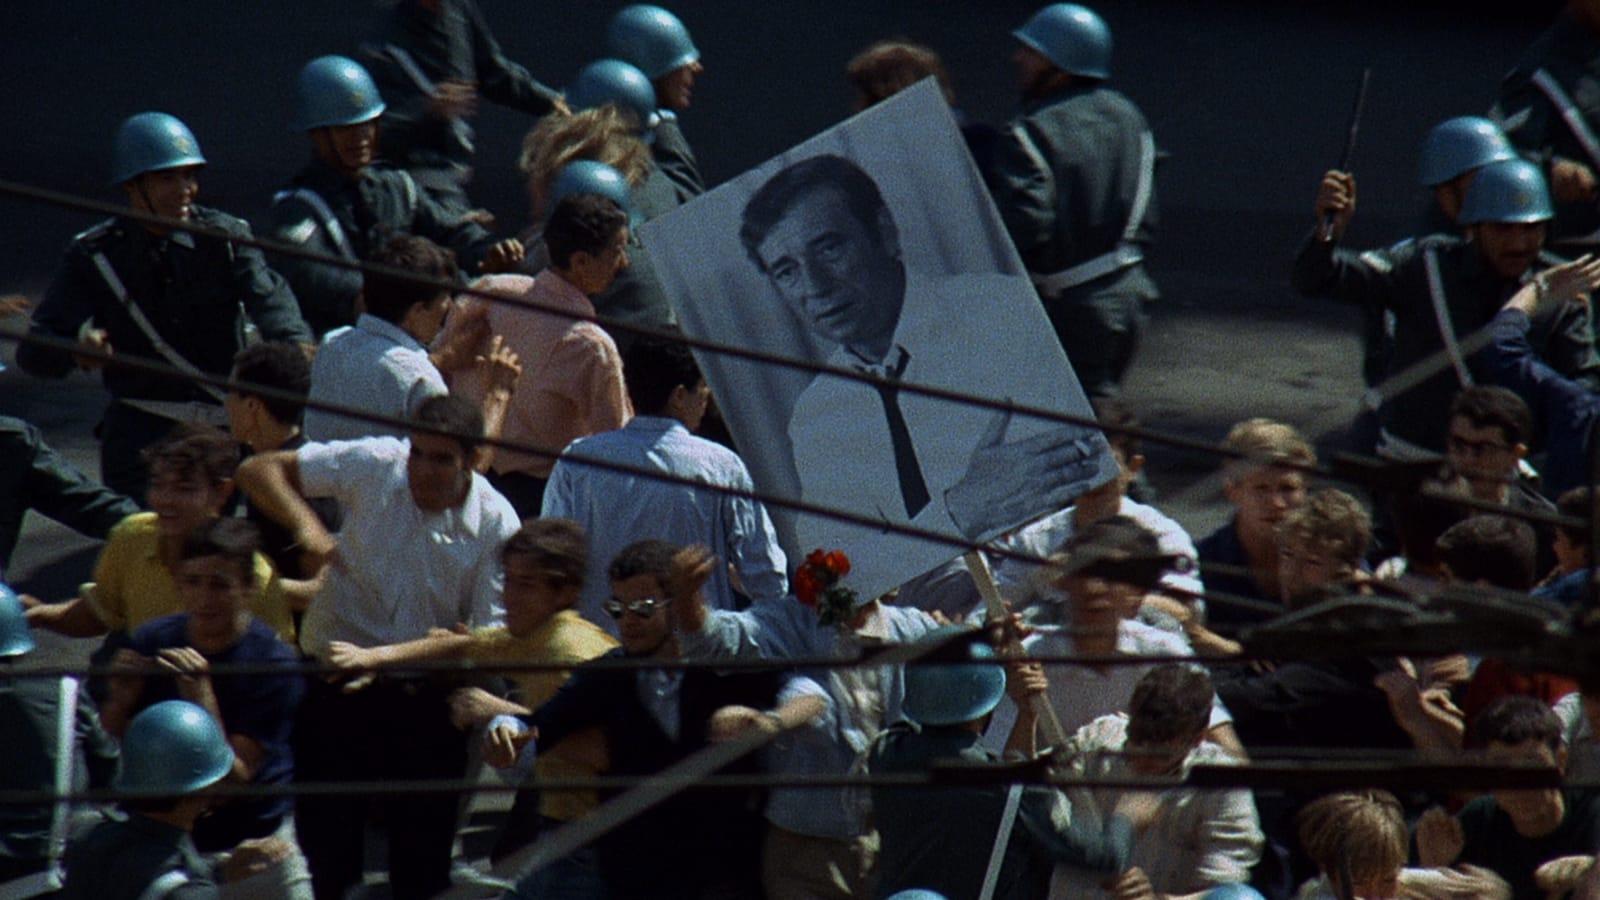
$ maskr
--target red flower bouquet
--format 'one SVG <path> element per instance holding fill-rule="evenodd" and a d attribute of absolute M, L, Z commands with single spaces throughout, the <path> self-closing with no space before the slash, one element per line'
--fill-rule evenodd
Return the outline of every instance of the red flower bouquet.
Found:
<path fill-rule="evenodd" d="M 793 583 L 794 593 L 801 603 L 815 610 L 822 625 L 838 625 L 848 623 L 857 609 L 858 595 L 856 591 L 839 583 L 850 571 L 850 562 L 846 554 L 838 550 L 826 551 L 818 549 L 810 553 L 796 571 Z"/>

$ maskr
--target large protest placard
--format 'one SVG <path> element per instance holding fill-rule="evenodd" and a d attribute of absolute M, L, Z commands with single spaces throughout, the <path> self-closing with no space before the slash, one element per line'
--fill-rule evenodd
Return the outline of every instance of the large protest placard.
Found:
<path fill-rule="evenodd" d="M 1090 418 L 1092 413 L 940 93 L 930 80 L 860 114 L 641 228 L 641 238 L 687 333 L 707 339 L 883 376 L 887 387 L 705 352 L 696 355 L 760 491 L 971 540 L 986 540 L 1050 511 L 1112 476 L 1116 467 L 1099 430 L 914 394 L 896 384 L 927 385 Z M 868 597 L 884 592 L 958 554 L 951 546 L 775 507 L 771 512 L 792 561 L 815 548 L 844 549 L 854 562 L 848 583 Z"/>

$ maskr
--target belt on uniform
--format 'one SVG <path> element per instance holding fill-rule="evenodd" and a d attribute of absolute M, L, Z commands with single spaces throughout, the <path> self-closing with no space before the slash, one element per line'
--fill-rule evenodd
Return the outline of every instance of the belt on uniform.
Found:
<path fill-rule="evenodd" d="M 1074 287 L 1091 282 L 1140 263 L 1143 258 L 1141 249 L 1135 244 L 1123 244 L 1111 251 L 1059 272 L 1048 274 L 1030 273 L 1030 278 L 1041 295 L 1048 298 L 1057 296 Z"/>
<path fill-rule="evenodd" d="M 208 425 L 225 428 L 229 425 L 225 410 L 216 404 L 203 402 L 161 401 L 123 398 L 118 401 L 131 408 L 160 417 L 183 423 Z"/>

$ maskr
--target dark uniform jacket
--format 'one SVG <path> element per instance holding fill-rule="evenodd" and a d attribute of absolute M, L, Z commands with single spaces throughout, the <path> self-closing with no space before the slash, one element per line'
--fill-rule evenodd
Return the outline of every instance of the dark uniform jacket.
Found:
<path fill-rule="evenodd" d="M 90 537 L 101 539 L 122 519 L 139 511 L 139 507 L 131 500 L 91 480 L 45 443 L 38 429 L 25 421 L 7 416 L 0 416 L 0 579 L 8 565 L 19 538 L 25 514 L 31 509 Z"/>
<path fill-rule="evenodd" d="M 430 99 L 412 77 L 382 51 L 391 43 L 403 49 L 433 85 L 448 80 L 474 81 L 482 99 L 541 117 L 551 110 L 560 93 L 536 81 L 523 67 L 505 57 L 474 0 L 440 0 L 429 5 L 413 0 L 400 0 L 393 8 L 364 60 L 388 106 L 380 122 L 382 153 L 405 168 L 469 167 L 474 152 L 472 131 L 462 120 L 444 120 L 426 114 Z"/>
<path fill-rule="evenodd" d="M 371 165 L 352 181 L 320 160 L 313 160 L 277 198 L 269 215 L 268 233 L 272 238 L 324 255 L 366 260 L 392 238 L 404 234 L 423 236 L 455 252 L 463 271 L 475 270 L 494 240 L 480 225 L 446 211 L 425 193 L 405 171 Z M 320 336 L 335 328 L 355 323 L 355 304 L 363 283 L 360 271 L 287 257 L 273 260 L 294 288 L 308 323 Z M 318 195 L 337 222 L 349 252 L 333 238 L 322 213 L 314 204 L 292 192 L 302 189 Z"/>
<path fill-rule="evenodd" d="M 59 900 L 140 900 L 158 879 L 171 888 L 159 894 L 165 900 L 212 900 L 220 896 L 208 865 L 199 856 L 187 831 L 132 813 L 101 824 L 69 846 L 66 857 L 67 879 Z"/>
<path fill-rule="evenodd" d="M 1100 85 L 1073 87 L 1029 104 L 998 138 L 989 184 L 1001 217 L 1028 271 L 1037 275 L 1054 274 L 1118 248 L 1131 213 L 1140 177 L 1142 136 L 1149 128 L 1137 107 L 1120 93 Z M 1100 294 L 1132 295 L 1148 301 L 1159 296 L 1155 285 L 1139 263 L 1068 291 L 1070 297 Z M 1154 187 L 1133 242 L 1147 248 L 1152 244 L 1157 217 Z"/>
<path fill-rule="evenodd" d="M 1552 25 L 1527 50 L 1514 69 L 1505 77 L 1491 115 L 1499 121 L 1515 148 L 1544 165 L 1553 156 L 1581 163 L 1600 176 L 1600 161 L 1591 156 L 1563 119 L 1560 111 L 1532 79 L 1541 68 L 1551 76 L 1577 110 L 1590 131 L 1600 138 L 1600 35 L 1563 10 Z M 1600 227 L 1600 204 L 1592 201 L 1559 205 L 1549 242 L 1560 245 L 1570 238 L 1588 235 Z M 1600 241 L 1588 240 L 1582 243 L 1592 245 Z"/>
<path fill-rule="evenodd" d="M 1476 246 L 1455 236 L 1435 235 L 1360 254 L 1339 249 L 1313 234 L 1305 241 L 1294 263 L 1292 286 L 1304 296 L 1329 298 L 1391 311 L 1396 319 L 1393 354 L 1388 373 L 1392 376 L 1445 349 L 1428 284 L 1424 252 L 1431 247 L 1437 255 L 1440 278 L 1456 340 L 1464 356 L 1471 357 L 1473 346 L 1467 338 L 1486 326 L 1522 283 L 1503 279 L 1489 267 Z M 1451 400 L 1460 389 L 1458 377 L 1448 358 L 1441 358 L 1437 371 L 1416 386 L 1392 398 L 1380 411 L 1380 420 L 1389 432 L 1421 448 L 1442 451 Z M 1592 383 L 1600 374 L 1600 358 L 1596 357 L 1588 309 L 1578 303 L 1550 307 L 1540 313 L 1529 336 L 1537 352 L 1557 371 Z M 1480 356 L 1467 359 L 1476 379 L 1491 381 Z M 1561 262 L 1559 258 L 1544 252 L 1528 275 Z"/>
<path fill-rule="evenodd" d="M 600 868 L 614 899 L 695 897 L 713 885 L 754 881 L 763 825 L 755 796 L 731 790 L 686 790 L 612 831 L 599 841 Z M 710 716 L 720 707 L 735 704 L 766 710 L 776 703 L 777 679 L 770 675 L 719 675 L 707 669 L 684 670 L 679 691 L 679 736 L 675 741 L 665 733 L 639 697 L 639 672 L 579 668 L 557 694 L 525 719 L 538 731 L 539 746 L 553 746 L 574 732 L 598 727 L 606 741 L 612 775 L 653 775 L 706 747 Z M 721 770 L 728 774 L 751 772 L 758 763 L 749 756 Z M 602 659 L 621 657 L 624 651 L 618 648 Z"/>
<path fill-rule="evenodd" d="M 32 332 L 75 341 L 81 326 L 92 319 L 96 327 L 105 329 L 115 354 L 163 361 L 154 347 L 103 278 L 93 259 L 101 253 L 125 288 L 130 302 L 137 305 L 160 336 L 180 355 L 202 372 L 226 377 L 236 352 L 245 345 L 246 314 L 264 340 L 308 343 L 313 339 L 284 280 L 267 266 L 260 250 L 214 237 L 181 231 L 158 237 L 130 220 L 114 217 L 74 237 L 59 268 L 33 318 Z M 208 395 L 192 384 L 111 365 L 103 370 L 103 382 L 114 397 L 175 401 L 210 400 Z M 75 368 L 71 353 L 22 343 L 17 350 L 18 366 L 33 374 L 60 378 Z M 193 223 L 247 239 L 252 234 L 247 222 L 210 208 L 193 207 Z"/>
<path fill-rule="evenodd" d="M 658 169 L 670 180 L 677 194 L 676 206 L 704 193 L 706 189 L 693 152 L 683 134 L 675 113 L 669 110 L 662 110 L 660 122 L 654 130 L 654 140 L 651 146 L 652 155 Z"/>

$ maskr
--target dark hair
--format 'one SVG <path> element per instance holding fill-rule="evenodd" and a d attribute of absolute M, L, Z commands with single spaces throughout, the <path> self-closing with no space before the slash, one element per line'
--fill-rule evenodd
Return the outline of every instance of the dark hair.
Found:
<path fill-rule="evenodd" d="M 1213 704 L 1214 688 L 1205 670 L 1171 663 L 1158 666 L 1144 675 L 1135 686 L 1129 704 L 1128 741 L 1143 744 L 1162 744 L 1191 738 L 1204 732 L 1209 724 Z"/>
<path fill-rule="evenodd" d="M 1169 561 L 1162 557 L 1158 539 L 1152 532 L 1132 518 L 1116 515 L 1098 521 L 1074 534 L 1056 558 L 1063 561 L 1069 573 L 1102 578 L 1134 586 L 1147 591 L 1155 587 L 1170 566 Z"/>
<path fill-rule="evenodd" d="M 1560 495 L 1556 503 L 1557 511 L 1561 516 L 1580 519 L 1587 524 L 1580 526 L 1557 525 L 1557 529 L 1566 536 L 1569 541 L 1579 547 L 1587 549 L 1590 529 L 1592 525 L 1594 489 L 1587 485 L 1583 485 L 1566 490 Z"/>
<path fill-rule="evenodd" d="M 1141 424 L 1138 418 L 1128 406 L 1118 399 L 1107 397 L 1091 398 L 1090 403 L 1097 421 L 1103 426 L 1114 428 L 1138 428 Z M 1108 430 L 1104 433 L 1108 443 L 1122 455 L 1125 461 L 1130 460 L 1142 451 L 1142 442 L 1137 436 Z"/>
<path fill-rule="evenodd" d="M 552 518 L 548 519 L 531 519 L 524 522 L 518 532 L 508 539 L 501 551 L 502 564 L 513 557 L 525 558 L 542 570 L 546 579 L 556 588 L 583 585 L 588 559 L 588 542 L 585 532 L 579 524 L 569 519 Z"/>
<path fill-rule="evenodd" d="M 739 236 L 747 254 L 760 270 L 766 272 L 758 251 L 767 234 L 799 199 L 813 190 L 831 188 L 838 191 L 851 214 L 864 225 L 875 242 L 880 240 L 878 223 L 888 208 L 877 185 L 867 173 L 854 163 L 838 155 L 821 155 L 804 160 L 780 171 L 760 187 L 746 204 L 743 210 Z"/>
<path fill-rule="evenodd" d="M 1439 540 L 1448 530 L 1468 517 L 1468 510 L 1452 500 L 1424 493 L 1420 485 L 1395 493 L 1391 498 L 1390 509 L 1400 550 L 1413 569 L 1432 569 L 1439 561 Z"/>
<path fill-rule="evenodd" d="M 1516 591 L 1527 591 L 1534 584 L 1536 560 L 1536 539 L 1532 528 L 1525 522 L 1501 516 L 1477 515 L 1450 527 L 1437 541 L 1439 560 L 1446 565 L 1454 578 L 1468 583 L 1483 582 L 1498 588 Z"/>
<path fill-rule="evenodd" d="M 597 256 L 604 251 L 628 223 L 627 215 L 612 199 L 594 194 L 575 194 L 563 198 L 552 211 L 544 227 L 543 236 L 552 266 L 564 269 L 570 265 L 572 256 L 581 251 Z"/>
<path fill-rule="evenodd" d="M 1563 744 L 1563 727 L 1560 719 L 1548 705 L 1533 697 L 1513 695 L 1497 700 L 1482 711 L 1472 720 L 1466 734 L 1465 745 L 1466 749 L 1485 749 L 1492 743 L 1515 745 L 1534 740 L 1557 752 Z"/>
<path fill-rule="evenodd" d="M 272 418 L 286 425 L 298 424 L 303 414 L 303 402 L 264 396 L 246 385 L 259 385 L 294 394 L 302 400 L 309 394 L 311 364 L 299 346 L 283 342 L 264 342 L 245 347 L 236 354 L 233 361 L 232 390 L 240 396 L 257 398 Z"/>
<path fill-rule="evenodd" d="M 1503 387 L 1477 385 L 1461 390 L 1455 397 L 1450 408 L 1450 419 L 1464 417 L 1476 428 L 1498 428 L 1508 444 L 1528 443 L 1532 434 L 1532 416 L 1529 407 L 1517 394 Z"/>
<path fill-rule="evenodd" d="M 141 455 L 152 474 L 156 468 L 171 468 L 182 478 L 199 477 L 214 485 L 233 478 L 239 463 L 239 444 L 221 430 L 211 425 L 179 424 L 162 440 L 144 449 Z"/>
<path fill-rule="evenodd" d="M 608 570 L 609 578 L 614 581 L 621 581 L 644 575 L 654 577 L 664 584 L 671 571 L 672 559 L 680 548 L 667 542 L 658 540 L 643 540 L 631 544 L 622 549 L 610 562 Z"/>
<path fill-rule="evenodd" d="M 391 239 L 369 258 L 372 263 L 410 273 L 411 277 L 373 272 L 364 273 L 362 298 L 366 312 L 397 325 L 413 306 L 432 302 L 447 291 L 431 283 L 419 282 L 418 277 L 434 281 L 452 281 L 459 276 L 454 253 L 421 236 L 401 235 Z"/>
<path fill-rule="evenodd" d="M 691 390 L 703 380 L 703 376 L 687 346 L 677 341 L 641 337 L 632 343 L 622 355 L 623 371 L 627 392 L 636 413 L 642 415 L 659 415 L 664 413 L 673 390 L 680 385 Z"/>
<path fill-rule="evenodd" d="M 260 531 L 254 523 L 243 519 L 223 517 L 196 527 L 185 535 L 179 554 L 180 561 L 206 557 L 221 557 L 236 566 L 246 582 L 252 581 L 254 576 L 255 556 L 261 545 Z"/>
<path fill-rule="evenodd" d="M 939 55 L 927 46 L 906 40 L 880 40 L 859 53 L 847 63 L 846 77 L 858 93 L 864 108 L 882 101 L 931 76 L 935 78 L 947 103 L 954 104 L 955 97 L 950 77 Z"/>
<path fill-rule="evenodd" d="M 485 425 L 481 409 L 454 395 L 437 395 L 424 401 L 411 418 L 412 425 L 418 430 L 443 433 L 457 440 L 465 454 L 470 455 L 484 440 Z"/>

